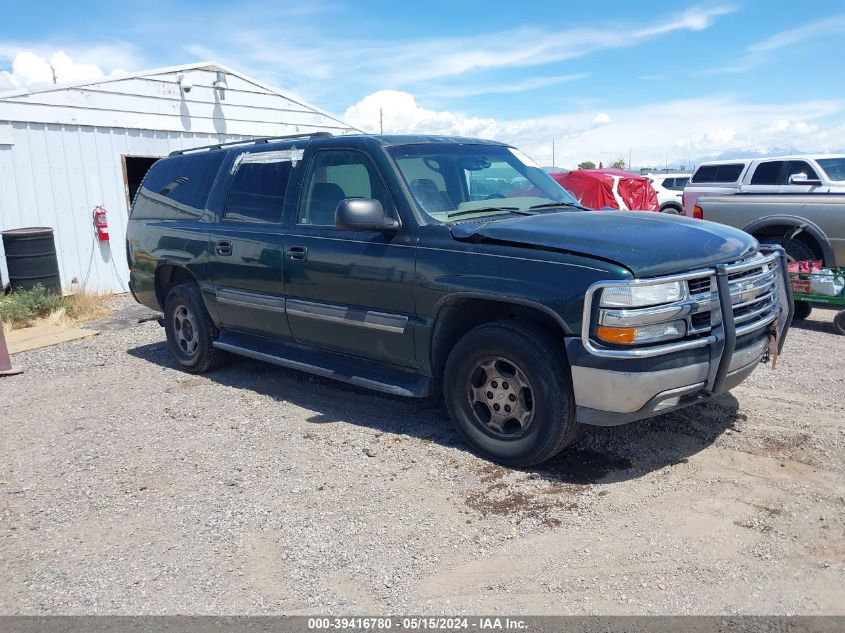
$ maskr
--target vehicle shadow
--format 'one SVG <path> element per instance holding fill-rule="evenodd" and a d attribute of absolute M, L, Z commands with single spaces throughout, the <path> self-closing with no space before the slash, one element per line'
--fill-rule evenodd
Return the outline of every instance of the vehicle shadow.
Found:
<path fill-rule="evenodd" d="M 685 463 L 690 456 L 708 447 L 727 429 L 743 418 L 735 398 L 728 393 L 706 403 L 646 420 L 616 427 L 581 427 L 575 441 L 554 459 L 538 467 L 522 470 L 537 477 L 557 482 L 575 484 L 607 483 L 635 479 L 665 467 Z M 398 434 L 433 442 L 468 453 L 472 452 L 450 421 L 439 399 L 414 400 L 377 393 L 342 383 L 242 357 L 234 357 L 223 367 L 202 376 L 227 387 L 246 390 L 314 412 L 306 421 L 316 424 L 348 423 L 385 433 Z M 163 341 L 130 348 L 127 353 L 135 357 L 170 369 L 179 370 Z"/>
<path fill-rule="evenodd" d="M 813 303 L 813 313 L 807 319 L 799 320 L 793 320 L 791 327 L 802 330 L 817 332 L 821 332 L 834 335 L 838 335 L 835 331 L 832 321 L 836 313 L 843 310 L 843 306 L 827 304 Z"/>

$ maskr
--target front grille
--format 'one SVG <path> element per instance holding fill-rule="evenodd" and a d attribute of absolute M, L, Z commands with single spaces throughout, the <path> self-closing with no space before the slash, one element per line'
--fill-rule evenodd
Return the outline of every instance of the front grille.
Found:
<path fill-rule="evenodd" d="M 747 333 L 770 322 L 773 311 L 776 305 L 777 262 L 768 262 L 754 265 L 754 259 L 763 259 L 761 254 L 750 260 L 736 263 L 728 266 L 728 276 L 734 320 L 738 333 Z M 691 298 L 697 302 L 698 306 L 691 316 L 688 325 L 688 332 L 693 335 L 707 335 L 720 320 L 718 293 L 716 291 L 715 276 L 702 276 L 688 281 Z"/>
<path fill-rule="evenodd" d="M 688 284 L 689 286 L 689 291 L 691 295 L 696 295 L 701 293 L 710 292 L 711 288 L 711 280 L 708 276 L 703 278 L 693 279 L 689 280 Z"/>

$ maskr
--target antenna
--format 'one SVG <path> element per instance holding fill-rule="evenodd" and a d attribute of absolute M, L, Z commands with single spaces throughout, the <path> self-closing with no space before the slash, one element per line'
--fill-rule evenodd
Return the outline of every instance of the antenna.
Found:
<path fill-rule="evenodd" d="M 383 108 L 380 107 L 379 112 L 379 116 L 380 134 L 383 135 Z"/>

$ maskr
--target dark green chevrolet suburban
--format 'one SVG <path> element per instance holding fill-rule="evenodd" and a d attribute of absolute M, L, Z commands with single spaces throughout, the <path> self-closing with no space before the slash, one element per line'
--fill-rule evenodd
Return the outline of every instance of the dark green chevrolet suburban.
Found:
<path fill-rule="evenodd" d="M 511 146 L 482 140 L 421 136 L 334 136 L 318 134 L 226 144 L 177 152 L 153 165 L 133 201 L 127 240 L 132 292 L 140 303 L 162 311 L 169 349 L 187 371 L 207 372 L 235 353 L 401 396 L 424 397 L 442 392 L 452 419 L 477 451 L 506 465 L 531 465 L 551 458 L 573 438 L 578 424 L 617 425 L 686 406 L 731 389 L 780 346 L 793 316 L 782 249 L 762 252 L 752 236 L 725 226 L 651 212 L 588 211 L 526 156 Z"/>

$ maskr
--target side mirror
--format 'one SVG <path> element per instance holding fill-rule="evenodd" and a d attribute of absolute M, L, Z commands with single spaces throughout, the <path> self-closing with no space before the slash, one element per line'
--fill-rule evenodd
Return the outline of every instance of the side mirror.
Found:
<path fill-rule="evenodd" d="M 821 180 L 817 179 L 811 179 L 804 173 L 797 173 L 789 176 L 788 179 L 788 184 L 795 185 L 821 185 Z"/>
<path fill-rule="evenodd" d="M 386 217 L 381 202 L 375 199 L 347 198 L 340 202 L 336 210 L 336 227 L 349 230 L 394 232 L 399 229 L 399 224 L 395 219 Z"/>

